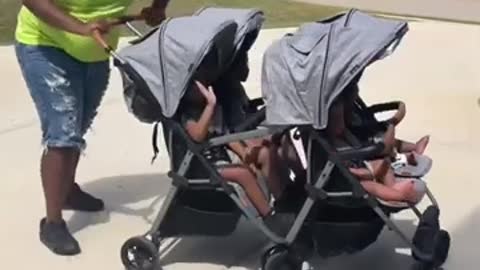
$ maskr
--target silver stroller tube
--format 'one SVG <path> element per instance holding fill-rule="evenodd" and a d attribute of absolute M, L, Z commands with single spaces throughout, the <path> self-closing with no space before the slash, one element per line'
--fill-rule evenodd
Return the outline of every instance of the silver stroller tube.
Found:
<path fill-rule="evenodd" d="M 138 37 L 140 38 L 144 36 L 143 35 L 136 27 L 135 28 L 131 22 L 126 22 L 125 25 L 130 31 Z"/>

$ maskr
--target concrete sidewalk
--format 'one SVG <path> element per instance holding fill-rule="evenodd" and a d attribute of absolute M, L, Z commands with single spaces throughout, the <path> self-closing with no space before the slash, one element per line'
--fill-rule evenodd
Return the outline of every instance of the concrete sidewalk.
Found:
<path fill-rule="evenodd" d="M 33 268 L 55 270 L 80 270 L 89 269 L 122 270 L 119 254 L 120 247 L 127 238 L 146 232 L 170 183 L 165 174 L 168 169 L 168 160 L 163 145 L 157 162 L 151 167 L 151 127 L 139 123 L 126 110 L 121 94 L 122 88 L 118 72 L 114 71 L 107 95 L 89 139 L 89 147 L 79 169 L 78 179 L 87 190 L 105 199 L 108 211 L 94 215 L 66 212 L 67 223 L 82 245 L 83 253 L 77 257 L 67 258 L 54 256 L 38 242 L 38 223 L 44 212 L 43 197 L 39 178 L 38 161 L 41 149 L 39 144 L 40 132 L 33 106 L 18 69 L 12 47 L 0 47 L 0 72 L 3 88 L 0 104 L 0 177 L 3 181 L 0 199 L 0 212 L 5 214 L 0 225 L 0 255 L 5 269 L 29 270 Z M 408 113 L 399 130 L 399 137 L 414 141 L 425 134 L 431 134 L 432 138 L 427 153 L 434 158 L 434 167 L 428 180 L 442 207 L 442 224 L 451 232 L 453 240 L 450 258 L 444 269 L 476 270 L 480 264 L 477 245 L 480 232 L 480 201 L 478 197 L 479 184 L 477 172 L 480 130 L 478 122 L 480 115 L 477 99 L 480 95 L 480 79 L 478 65 L 480 58 L 480 28 L 466 25 L 431 22 L 410 23 L 411 30 L 394 55 L 374 65 L 367 70 L 361 83 L 362 94 L 368 102 L 388 101 L 399 98 L 407 103 Z M 233 236 L 220 239 L 184 239 L 163 256 L 164 269 L 255 269 L 264 243 L 264 237 L 247 224 L 242 224 Z M 411 258 L 403 253 L 405 247 L 396 235 L 386 230 L 375 244 L 363 252 L 353 256 L 336 258 L 328 261 L 314 261 L 318 269 L 335 270 L 345 269 L 400 270 L 409 269 Z M 251 76 L 246 86 L 252 96 L 259 96 L 260 68 L 262 53 L 272 41 L 286 33 L 288 29 L 264 30 L 251 53 Z M 405 213 L 395 217 L 402 228 L 411 234 L 414 229 L 412 214 Z"/>
<path fill-rule="evenodd" d="M 478 16 L 480 8 L 480 1 L 474 0 L 385 0 L 381 1 L 377 0 L 298 0 L 296 1 L 350 8 L 356 8 L 375 12 L 386 13 L 416 17 L 433 18 L 437 19 L 470 22 L 480 23 L 480 17 Z"/>

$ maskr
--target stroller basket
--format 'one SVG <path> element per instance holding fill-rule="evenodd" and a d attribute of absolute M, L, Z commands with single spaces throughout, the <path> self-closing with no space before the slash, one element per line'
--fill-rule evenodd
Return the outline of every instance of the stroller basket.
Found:
<path fill-rule="evenodd" d="M 381 218 L 377 216 L 368 221 L 358 222 L 336 222 L 314 221 L 311 229 L 317 252 L 320 256 L 325 258 L 335 256 L 341 255 L 345 253 L 350 254 L 360 251 L 366 248 L 371 244 L 376 241 L 385 224 Z"/>
<path fill-rule="evenodd" d="M 176 199 L 167 214 L 165 221 L 160 228 L 163 236 L 166 237 L 182 235 L 187 236 L 197 236 L 201 235 L 206 236 L 224 236 L 229 235 L 235 230 L 241 215 L 241 211 L 228 196 L 225 192 L 214 190 L 181 190 L 178 194 Z"/>
<path fill-rule="evenodd" d="M 367 206 L 360 208 L 352 208 L 338 207 L 330 206 L 319 207 L 316 211 L 317 213 L 311 221 L 307 225 L 312 234 L 312 236 L 318 255 L 325 258 L 342 255 L 346 253 L 350 254 L 358 252 L 366 248 L 371 244 L 376 241 L 385 224 L 381 218 L 373 212 L 371 208 Z"/>

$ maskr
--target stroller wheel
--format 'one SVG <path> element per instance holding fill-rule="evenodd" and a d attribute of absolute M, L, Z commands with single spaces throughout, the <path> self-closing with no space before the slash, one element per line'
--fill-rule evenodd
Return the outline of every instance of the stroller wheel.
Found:
<path fill-rule="evenodd" d="M 144 237 L 133 237 L 125 242 L 121 249 L 121 258 L 123 264 L 127 270 L 154 270 L 158 262 L 158 248 L 153 242 L 149 240 Z"/>
<path fill-rule="evenodd" d="M 448 232 L 444 230 L 440 230 L 436 235 L 435 244 L 433 252 L 433 257 L 431 261 L 422 261 L 417 258 L 417 259 L 420 264 L 421 265 L 417 266 L 418 270 L 433 270 L 440 269 L 447 259 L 449 253 L 450 245 L 450 240 L 451 242 L 450 236 Z"/>
<path fill-rule="evenodd" d="M 302 263 L 296 261 L 290 253 L 287 247 L 279 245 L 271 248 L 262 256 L 262 260 L 261 262 L 262 266 L 261 270 L 301 270 Z"/>
<path fill-rule="evenodd" d="M 433 264 L 434 268 L 438 268 L 444 264 L 448 256 L 450 247 L 450 240 L 451 242 L 450 236 L 448 232 L 444 230 L 440 230 L 437 237 L 437 243 L 435 251 L 435 256 Z"/>

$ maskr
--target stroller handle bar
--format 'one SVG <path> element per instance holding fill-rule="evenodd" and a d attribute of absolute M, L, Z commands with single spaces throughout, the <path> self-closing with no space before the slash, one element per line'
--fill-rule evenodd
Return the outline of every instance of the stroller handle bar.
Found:
<path fill-rule="evenodd" d="M 146 19 L 141 15 L 127 15 L 118 18 L 109 23 L 110 27 L 113 27 L 122 25 L 126 25 L 129 30 L 133 32 L 136 36 L 141 37 L 142 33 L 135 28 L 131 23 L 131 22 L 136 21 L 142 21 Z M 96 29 L 92 31 L 92 38 L 109 54 L 110 54 L 114 51 L 112 47 L 106 42 L 100 30 Z"/>

